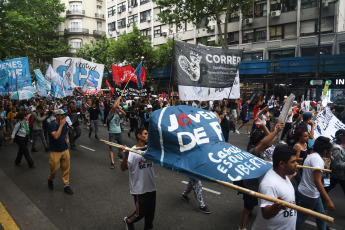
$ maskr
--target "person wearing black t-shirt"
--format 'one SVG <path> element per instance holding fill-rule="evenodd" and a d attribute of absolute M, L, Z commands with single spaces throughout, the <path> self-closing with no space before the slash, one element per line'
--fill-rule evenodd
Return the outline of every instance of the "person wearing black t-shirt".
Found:
<path fill-rule="evenodd" d="M 92 105 L 93 106 L 89 108 L 88 111 L 90 115 L 90 126 L 89 137 L 91 137 L 91 134 L 94 129 L 95 131 L 95 138 L 98 139 L 98 134 L 97 136 L 98 130 L 98 121 L 100 113 L 100 111 L 98 107 L 96 102 L 93 102 Z"/>

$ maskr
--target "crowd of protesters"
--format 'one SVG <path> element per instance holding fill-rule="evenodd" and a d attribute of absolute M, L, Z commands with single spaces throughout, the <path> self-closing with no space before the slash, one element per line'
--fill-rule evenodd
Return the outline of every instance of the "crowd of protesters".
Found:
<path fill-rule="evenodd" d="M 23 155 L 31 169 L 36 167 L 28 147 L 31 143 L 31 152 L 43 151 L 50 151 L 50 173 L 47 184 L 50 189 L 54 188 L 53 180 L 57 171 L 61 167 L 64 184 L 64 191 L 68 194 L 74 194 L 69 186 L 69 150 L 76 150 L 76 141 L 81 135 L 81 126 L 89 131 L 88 137 L 98 139 L 98 125 L 107 126 L 109 134 L 109 141 L 123 145 L 122 131 L 122 122 L 127 122 L 131 128 L 127 132 L 128 137 L 141 127 L 140 132 L 134 133 L 141 148 L 145 144 L 151 113 L 156 110 L 169 106 L 187 105 L 212 111 L 217 114 L 224 139 L 228 143 L 231 131 L 239 136 L 242 127 L 246 127 L 242 134 L 248 135 L 249 139 L 247 148 L 248 152 L 265 160 L 273 162 L 273 169 L 263 178 L 242 181 L 238 183 L 243 187 L 281 199 L 286 195 L 291 203 L 295 203 L 321 213 L 335 209 L 334 205 L 327 194 L 338 182 L 345 193 L 345 130 L 338 130 L 335 134 L 336 140 L 331 140 L 322 136 L 314 140 L 314 121 L 316 115 L 324 109 L 321 104 L 312 101 L 308 111 L 302 106 L 300 101 L 294 101 L 284 122 L 278 123 L 278 118 L 287 99 L 286 95 L 282 101 L 273 96 L 269 98 L 258 96 L 252 101 L 243 99 L 212 101 L 208 102 L 192 101 L 184 102 L 177 97 L 165 98 L 161 96 L 139 97 L 130 96 L 122 97 L 98 95 L 73 96 L 54 100 L 38 97 L 24 101 L 12 101 L 4 96 L 0 97 L 0 148 L 3 148 L 4 142 L 10 138 L 10 143 L 15 142 L 19 148 L 14 164 L 21 167 Z M 253 229 L 301 229 L 307 215 L 290 211 L 287 216 L 284 205 L 264 201 L 248 195 L 243 195 L 244 205 L 240 215 L 239 229 L 246 229 L 246 222 L 254 207 L 259 205 L 258 214 Z M 182 194 L 182 199 L 187 202 L 191 202 L 187 195 L 192 189 L 200 204 L 199 210 L 204 213 L 211 213 L 204 203 L 201 194 L 202 186 L 200 181 L 191 178 L 191 183 Z M 128 165 L 122 165 L 122 170 L 129 169 L 130 163 L 134 158 L 127 155 L 123 156 L 122 149 L 115 150 L 114 146 L 109 146 L 110 169 L 114 169 L 114 151 L 118 151 L 118 156 L 121 160 L 124 156 Z M 296 163 L 318 168 L 330 168 L 334 173 L 330 175 L 318 170 L 297 170 Z M 345 122 L 345 108 L 333 108 L 330 102 L 327 106 L 341 122 Z M 326 222 L 319 219 L 316 221 L 318 229 L 326 229 Z M 287 187 L 285 191 L 272 185 L 272 180 Z M 126 225 L 136 222 L 133 215 L 125 218 Z M 151 229 L 154 211 L 150 213 L 150 222 L 147 229 Z M 36 148 L 39 136 L 44 149 Z M 295 179 L 296 188 L 291 187 L 290 178 Z M 155 185 L 152 185 L 152 190 L 155 203 Z M 285 156 L 276 152 L 285 152 Z M 56 163 L 62 161 L 61 166 Z M 153 172 L 148 172 L 151 177 Z M 280 144 L 275 146 L 276 141 Z"/>

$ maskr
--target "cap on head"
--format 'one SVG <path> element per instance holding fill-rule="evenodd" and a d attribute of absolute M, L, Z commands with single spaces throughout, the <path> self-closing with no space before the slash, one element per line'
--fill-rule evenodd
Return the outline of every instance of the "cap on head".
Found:
<path fill-rule="evenodd" d="M 61 109 L 57 109 L 59 110 L 55 110 L 55 115 L 65 115 L 65 112 Z"/>
<path fill-rule="evenodd" d="M 147 109 L 152 109 L 152 105 L 147 105 Z"/>
<path fill-rule="evenodd" d="M 303 120 L 306 120 L 312 118 L 313 116 L 311 112 L 304 112 L 303 115 Z"/>

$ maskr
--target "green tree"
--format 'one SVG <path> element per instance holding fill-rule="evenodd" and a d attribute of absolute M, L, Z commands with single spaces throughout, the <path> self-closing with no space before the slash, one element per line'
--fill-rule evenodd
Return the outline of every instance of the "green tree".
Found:
<path fill-rule="evenodd" d="M 243 13 L 247 11 L 252 3 L 252 0 L 183 0 L 185 1 L 177 0 L 154 0 L 161 11 L 158 15 L 160 21 L 171 25 L 174 24 L 179 27 L 186 22 L 192 22 L 195 26 L 205 22 L 206 27 L 210 30 L 209 23 L 211 21 L 215 21 L 217 26 L 219 38 L 219 43 L 223 48 L 227 48 L 227 40 L 228 34 L 227 23 L 230 17 L 231 13 L 235 13 L 241 9 Z M 222 20 L 222 15 L 225 15 L 225 19 Z"/>
<path fill-rule="evenodd" d="M 154 53 L 154 58 L 155 58 L 154 62 L 154 66 L 163 67 L 170 66 L 172 65 L 173 53 L 173 40 L 172 38 L 168 38 L 166 43 L 163 44 L 156 47 L 155 46 Z"/>
<path fill-rule="evenodd" d="M 20 57 L 28 57 L 32 68 L 35 68 L 46 61 L 50 62 L 53 57 L 62 56 L 68 54 L 69 48 L 67 41 L 61 38 L 56 30 L 59 24 L 64 22 L 65 18 L 61 17 L 60 14 L 65 11 L 65 6 L 58 0 L 0 0 L 0 53 L 0 59 L 4 60 L 6 59 Z"/>

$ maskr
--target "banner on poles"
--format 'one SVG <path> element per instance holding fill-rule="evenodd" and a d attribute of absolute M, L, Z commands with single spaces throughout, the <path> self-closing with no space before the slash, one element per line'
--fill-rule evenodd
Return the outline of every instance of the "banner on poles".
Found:
<path fill-rule="evenodd" d="M 325 108 L 323 111 L 318 114 L 315 121 L 314 132 L 314 139 L 316 139 L 320 136 L 324 136 L 333 139 L 335 138 L 335 134 L 337 130 L 341 129 L 345 129 L 345 125 L 333 114 L 329 108 Z"/>
<path fill-rule="evenodd" d="M 148 144 L 148 150 L 143 154 L 145 158 L 151 160 L 164 167 L 196 177 L 205 177 L 228 182 L 254 178 L 258 178 L 272 168 L 271 164 L 230 144 L 225 142 L 217 116 L 212 112 L 189 106 L 181 105 L 162 108 L 152 113 L 150 117 Z"/>
<path fill-rule="evenodd" d="M 10 59 L 0 62 L 0 76 L 2 76 L 4 71 L 7 69 L 8 71 L 9 82 L 8 86 L 7 91 L 13 92 L 16 91 L 16 87 L 19 90 L 26 86 L 32 86 L 32 80 L 30 75 L 30 71 L 28 59 L 27 57 L 22 57 L 20 58 Z"/>
<path fill-rule="evenodd" d="M 179 95 L 180 99 L 184 101 L 197 100 L 202 101 L 217 100 L 221 100 L 225 98 L 232 99 L 236 99 L 240 98 L 240 80 L 237 72 L 237 75 L 234 82 L 232 87 L 226 88 L 211 88 L 207 87 L 189 86 L 178 85 Z"/>
<path fill-rule="evenodd" d="M 102 81 L 104 69 L 104 65 L 103 64 L 99 64 L 88 61 L 81 58 L 61 57 L 57 58 L 53 58 L 53 70 L 57 72 L 60 76 L 64 76 L 64 74 L 72 63 L 73 60 L 75 64 L 75 73 L 73 74 L 72 83 L 72 88 L 79 87 L 83 86 L 86 80 L 90 73 L 91 72 L 92 72 L 96 81 L 96 85 L 95 86 L 97 90 L 100 90 L 101 88 Z"/>
<path fill-rule="evenodd" d="M 36 76 L 37 85 L 37 89 L 39 86 L 45 90 L 49 90 L 49 88 L 47 82 L 45 78 L 40 70 L 41 69 L 35 69 L 34 72 Z"/>

